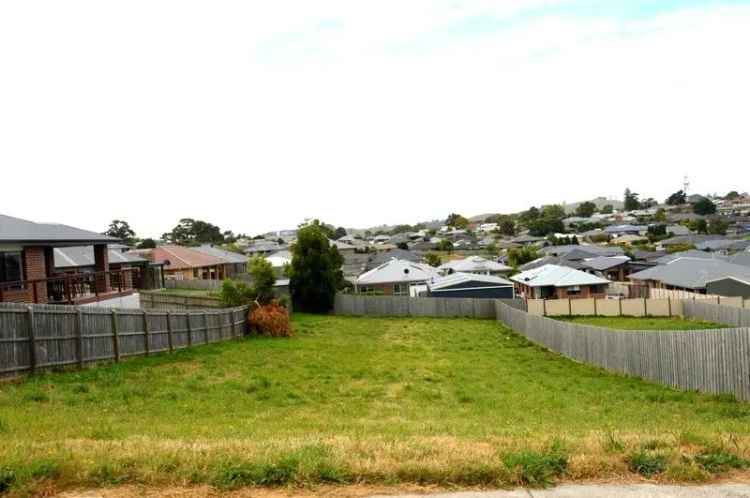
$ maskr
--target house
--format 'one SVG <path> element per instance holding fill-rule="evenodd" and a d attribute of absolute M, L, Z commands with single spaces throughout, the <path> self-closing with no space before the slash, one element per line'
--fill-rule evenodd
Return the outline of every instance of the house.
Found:
<path fill-rule="evenodd" d="M 695 243 L 696 249 L 703 251 L 720 252 L 725 254 L 740 251 L 744 251 L 750 248 L 750 240 L 744 240 L 730 239 L 707 240 L 696 244 Z"/>
<path fill-rule="evenodd" d="M 113 291 L 111 283 L 112 277 L 121 278 L 122 272 L 112 272 L 110 268 L 108 244 L 119 243 L 119 239 L 93 232 L 60 224 L 38 223 L 0 214 L 0 302 L 54 303 L 62 300 L 67 303 L 81 303 L 99 300 L 107 296 L 123 295 L 119 290 Z M 89 246 L 93 254 L 93 271 L 85 275 L 60 275 L 55 268 L 55 248 Z M 134 293 L 137 282 L 133 281 L 132 274 L 136 272 L 130 270 L 125 273 L 131 274 L 130 288 L 121 291 Z"/>
<path fill-rule="evenodd" d="M 682 236 L 689 235 L 692 233 L 689 228 L 683 225 L 675 224 L 666 226 L 666 233 L 671 234 L 674 236 Z"/>
<path fill-rule="evenodd" d="M 593 245 L 569 245 L 549 246 L 541 249 L 541 252 L 546 255 L 557 256 L 564 256 L 574 251 L 582 255 L 582 257 L 592 257 L 603 256 L 607 257 L 624 255 L 624 250 L 620 247 L 603 246 Z"/>
<path fill-rule="evenodd" d="M 282 250 L 265 257 L 271 264 L 275 269 L 283 268 L 286 264 L 291 264 L 292 259 L 292 255 L 290 251 L 286 250 Z"/>
<path fill-rule="evenodd" d="M 497 276 L 456 272 L 446 276 L 427 281 L 427 289 L 426 296 L 431 297 L 468 298 L 509 299 L 515 298 L 513 282 Z"/>
<path fill-rule="evenodd" d="M 245 253 L 250 256 L 261 255 L 267 255 L 287 248 L 287 244 L 280 244 L 276 241 L 263 240 L 259 239 L 254 241 L 254 243 L 245 249 Z"/>
<path fill-rule="evenodd" d="M 714 259 L 727 260 L 728 258 L 720 254 L 706 252 L 693 249 L 677 252 L 669 254 L 665 254 L 659 258 L 652 260 L 657 264 L 663 265 L 668 264 L 675 260 L 682 258 L 705 259 Z"/>
<path fill-rule="evenodd" d="M 339 240 L 329 240 L 330 244 L 336 247 L 339 253 L 343 255 L 350 254 L 354 253 L 356 249 L 356 246 Z"/>
<path fill-rule="evenodd" d="M 470 256 L 464 259 L 450 260 L 437 268 L 445 274 L 457 272 L 488 275 L 506 274 L 514 270 L 510 267 L 487 259 L 480 256 Z"/>
<path fill-rule="evenodd" d="M 390 242 L 391 236 L 382 234 L 379 235 L 377 235 L 372 239 L 375 244 L 382 244 Z"/>
<path fill-rule="evenodd" d="M 734 255 L 728 258 L 728 262 L 735 264 L 746 266 L 750 267 L 750 251 L 744 251 L 746 252 L 741 252 Z"/>
<path fill-rule="evenodd" d="M 491 232 L 496 231 L 499 227 L 498 223 L 481 223 L 477 228 L 477 232 L 487 233 Z"/>
<path fill-rule="evenodd" d="M 629 272 L 630 257 L 624 255 L 611 257 L 601 256 L 583 260 L 580 264 L 581 269 L 590 273 L 601 276 L 611 281 L 625 281 L 625 278 Z"/>
<path fill-rule="evenodd" d="M 195 248 L 172 245 L 164 245 L 152 249 L 132 251 L 140 254 L 155 263 L 163 264 L 164 277 L 168 280 L 222 280 L 227 277 L 228 271 L 227 267 L 233 264 L 223 258 L 200 251 Z"/>
<path fill-rule="evenodd" d="M 606 227 L 604 230 L 605 233 L 615 236 L 628 235 L 638 235 L 647 231 L 647 227 L 638 225 L 622 224 L 624 225 L 614 225 Z"/>
<path fill-rule="evenodd" d="M 719 258 L 708 258 L 680 257 L 668 263 L 659 265 L 630 275 L 630 279 L 644 284 L 651 288 L 657 288 L 685 290 L 701 293 L 706 293 L 707 282 L 730 277 L 744 281 L 750 280 L 750 267 L 731 263 Z"/>
<path fill-rule="evenodd" d="M 615 238 L 611 240 L 611 243 L 618 245 L 625 245 L 629 246 L 631 245 L 643 243 L 648 241 L 647 237 L 638 236 L 640 235 L 626 234 L 628 235 L 623 235 Z"/>
<path fill-rule="evenodd" d="M 658 245 L 662 246 L 664 248 L 669 248 L 670 246 L 687 245 L 694 245 L 711 240 L 724 240 L 726 237 L 719 235 L 691 234 L 689 235 L 685 235 L 672 237 L 660 241 Z"/>
<path fill-rule="evenodd" d="M 425 289 L 426 282 L 432 279 L 440 277 L 439 272 L 434 268 L 426 264 L 403 260 L 391 259 L 385 263 L 360 275 L 355 282 L 355 292 L 361 294 L 378 294 L 400 296 L 416 295 Z"/>
<path fill-rule="evenodd" d="M 539 237 L 528 235 L 521 235 L 511 240 L 513 243 L 521 245 L 528 245 L 547 242 L 543 237 Z"/>
<path fill-rule="evenodd" d="M 364 269 L 368 271 L 384 264 L 394 259 L 419 263 L 422 261 L 422 257 L 412 251 L 396 248 L 391 250 L 379 253 L 369 256 Z"/>
<path fill-rule="evenodd" d="M 211 244 L 207 244 L 192 248 L 195 250 L 210 256 L 222 259 L 227 263 L 224 266 L 224 278 L 233 278 L 238 275 L 247 273 L 248 271 L 247 265 L 249 260 L 246 255 L 226 250 Z"/>
<path fill-rule="evenodd" d="M 605 297 L 610 281 L 598 276 L 568 267 L 551 264 L 546 265 L 519 273 L 510 279 L 516 283 L 515 288 L 516 294 L 526 298 L 539 299 L 553 299 Z"/>

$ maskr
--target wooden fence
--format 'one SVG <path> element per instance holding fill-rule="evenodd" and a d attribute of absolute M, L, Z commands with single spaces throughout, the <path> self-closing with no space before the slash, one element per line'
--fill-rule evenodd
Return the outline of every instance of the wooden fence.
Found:
<path fill-rule="evenodd" d="M 592 298 L 580 299 L 527 300 L 527 309 L 530 314 L 541 316 L 651 316 L 660 317 L 683 316 L 683 303 L 689 301 L 710 304 L 720 304 L 724 307 L 740 308 L 750 305 L 750 301 L 744 302 L 742 297 L 709 297 L 700 300 L 668 298 L 661 299 L 649 298 L 617 299 L 596 299 Z"/>
<path fill-rule="evenodd" d="M 106 360 L 118 361 L 122 358 L 179 349 L 242 337 L 246 328 L 247 307 L 195 312 L 149 311 L 126 309 L 48 305 L 25 305 L 0 303 L 0 376 L 46 368 L 76 365 L 80 367 L 90 363 Z"/>
<path fill-rule="evenodd" d="M 639 377 L 678 388 L 714 393 L 730 393 L 741 399 L 750 400 L 750 327 L 724 329 L 685 331 L 622 331 L 565 322 L 531 314 L 496 301 L 497 320 L 532 341 L 573 360 L 602 367 L 608 370 Z M 687 316 L 696 316 L 732 324 L 743 323 L 747 318 L 743 309 L 698 302 L 684 303 Z M 727 322 L 731 315 L 739 318 L 739 322 Z"/>
<path fill-rule="evenodd" d="M 222 308 L 223 305 L 220 299 L 206 296 L 183 296 L 169 293 L 168 291 L 150 291 L 140 293 L 140 304 L 143 309 L 152 310 L 185 310 L 215 308 Z"/>
<path fill-rule="evenodd" d="M 202 290 L 213 290 L 222 288 L 223 280 L 205 280 L 201 279 L 183 280 L 167 279 L 164 283 L 166 289 L 179 289 Z"/>
<path fill-rule="evenodd" d="M 684 300 L 683 307 L 684 316 L 688 318 L 695 318 L 712 322 L 725 324 L 737 327 L 750 327 L 750 308 L 742 308 L 735 306 L 718 305 L 703 300 L 699 301 L 695 300 Z"/>
<path fill-rule="evenodd" d="M 495 319 L 495 299 L 463 298 L 413 298 L 406 296 L 367 296 L 343 294 L 337 294 L 334 305 L 334 314 L 341 315 L 395 317 L 435 317 L 440 318 L 461 317 L 487 319 Z M 525 301 L 518 299 L 502 300 L 511 306 L 525 309 Z"/>

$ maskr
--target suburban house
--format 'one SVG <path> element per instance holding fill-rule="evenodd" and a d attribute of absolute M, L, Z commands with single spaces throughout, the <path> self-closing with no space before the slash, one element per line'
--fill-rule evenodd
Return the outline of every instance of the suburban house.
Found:
<path fill-rule="evenodd" d="M 610 281 L 598 276 L 568 267 L 549 264 L 522 272 L 512 277 L 511 280 L 515 282 L 516 294 L 524 298 L 537 299 L 593 298 L 591 297 L 601 298 L 606 297 L 606 291 Z"/>
<path fill-rule="evenodd" d="M 446 274 L 457 272 L 490 275 L 505 274 L 509 273 L 514 269 L 503 264 L 489 260 L 480 256 L 470 256 L 464 259 L 451 260 L 438 267 L 440 271 Z"/>
<path fill-rule="evenodd" d="M 207 244 L 196 247 L 193 247 L 192 249 L 210 256 L 216 257 L 225 261 L 224 270 L 225 268 L 224 277 L 227 278 L 232 278 L 239 274 L 247 273 L 247 265 L 249 260 L 246 255 L 240 254 L 217 247 L 211 244 Z"/>
<path fill-rule="evenodd" d="M 725 259 L 710 258 L 680 257 L 669 262 L 629 275 L 630 279 L 652 288 L 684 290 L 700 293 L 707 293 L 707 283 L 723 279 L 730 278 L 744 282 L 750 281 L 750 266 L 746 266 L 727 262 Z"/>
<path fill-rule="evenodd" d="M 371 270 L 384 264 L 393 259 L 418 263 L 422 262 L 422 257 L 414 252 L 397 248 L 391 250 L 375 254 L 368 257 L 365 266 L 365 271 Z"/>
<path fill-rule="evenodd" d="M 396 259 L 391 259 L 385 263 L 359 276 L 355 282 L 355 292 L 361 294 L 378 294 L 400 296 L 415 296 L 426 289 L 425 285 L 430 280 L 440 277 L 439 272 L 434 268 L 426 264 Z"/>
<path fill-rule="evenodd" d="M 140 254 L 155 263 L 163 264 L 164 277 L 168 280 L 191 280 L 195 279 L 210 280 L 223 280 L 227 275 L 227 265 L 233 264 L 220 257 L 208 254 L 191 247 L 186 247 L 174 245 L 164 245 L 152 249 L 133 251 Z"/>
<path fill-rule="evenodd" d="M 251 256 L 260 255 L 267 255 L 287 248 L 287 246 L 278 243 L 278 241 L 260 240 L 255 240 L 252 245 L 248 246 L 245 250 L 245 253 Z"/>
<path fill-rule="evenodd" d="M 630 257 L 624 256 L 611 256 L 613 257 L 602 256 L 584 260 L 580 262 L 580 269 L 607 279 L 611 281 L 624 281 L 629 272 Z"/>
<path fill-rule="evenodd" d="M 426 296 L 433 297 L 466 298 L 510 299 L 514 298 L 514 286 L 512 282 L 503 278 L 491 275 L 455 272 L 448 275 L 427 281 L 427 289 Z"/>
<path fill-rule="evenodd" d="M 140 282 L 136 269 L 111 271 L 108 244 L 116 243 L 120 240 L 104 235 L 60 224 L 38 223 L 0 214 L 0 302 L 55 303 L 59 302 L 72 303 L 92 302 L 107 297 L 114 297 L 133 292 Z M 91 251 L 91 272 L 78 275 L 66 275 L 57 271 L 55 265 L 55 249 L 85 246 Z M 112 279 L 118 280 L 117 288 L 113 291 Z"/>
<path fill-rule="evenodd" d="M 706 292 L 709 294 L 732 297 L 742 297 L 746 299 L 750 299 L 750 279 L 743 279 L 731 276 L 711 280 L 706 282 Z"/>

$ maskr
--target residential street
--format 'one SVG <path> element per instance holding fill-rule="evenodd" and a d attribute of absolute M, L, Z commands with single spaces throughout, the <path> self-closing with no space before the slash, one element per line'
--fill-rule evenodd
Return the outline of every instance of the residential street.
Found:
<path fill-rule="evenodd" d="M 423 498 L 427 496 L 431 498 L 598 498 L 603 497 L 612 498 L 731 498 L 750 497 L 750 484 L 724 484 L 700 486 L 670 486 L 647 484 L 634 484 L 629 485 L 564 485 L 557 487 L 543 490 L 533 489 L 520 489 L 504 491 L 444 493 L 428 495 L 399 495 L 394 498 Z M 371 498 L 388 498 L 384 496 L 374 496 Z"/>

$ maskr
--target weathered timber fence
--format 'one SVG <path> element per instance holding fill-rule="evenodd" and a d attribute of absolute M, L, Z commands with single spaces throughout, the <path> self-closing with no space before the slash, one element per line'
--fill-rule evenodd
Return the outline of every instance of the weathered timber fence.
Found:
<path fill-rule="evenodd" d="M 704 301 L 684 300 L 683 307 L 684 316 L 688 318 L 693 318 L 740 327 L 750 327 L 750 309 L 731 306 L 719 305 Z"/>
<path fill-rule="evenodd" d="M 496 301 L 497 320 L 532 341 L 573 360 L 599 366 L 611 371 L 644 378 L 669 386 L 712 393 L 730 393 L 741 399 L 750 400 L 750 328 L 744 327 L 727 329 L 684 331 L 623 331 L 565 322 L 533 315 Z M 730 317 L 708 307 L 724 308 L 728 307 L 685 301 L 686 313 L 723 322 Z M 740 323 L 746 318 L 743 314 Z"/>
<path fill-rule="evenodd" d="M 128 356 L 145 355 L 242 337 L 246 328 L 247 307 L 187 312 L 163 311 L 48 305 L 0 304 L 0 376 L 41 369 L 75 365 L 80 366 L 99 361 L 112 360 L 117 361 Z"/>
<path fill-rule="evenodd" d="M 211 290 L 222 288 L 223 280 L 205 280 L 201 279 L 187 280 L 179 280 L 169 279 L 165 281 L 165 289 L 180 289 L 203 290 Z"/>
<path fill-rule="evenodd" d="M 334 305 L 334 314 L 341 315 L 395 317 L 440 317 L 444 318 L 457 317 L 492 319 L 496 318 L 494 299 L 462 298 L 413 298 L 406 296 L 368 296 L 341 294 L 337 294 Z M 517 308 L 525 309 L 525 301 L 518 299 L 500 300 Z"/>
<path fill-rule="evenodd" d="M 211 297 L 193 296 L 183 296 L 175 294 L 169 294 L 169 291 L 150 291 L 140 293 L 140 304 L 143 309 L 154 310 L 186 310 L 195 309 L 222 308 L 223 305 L 220 299 Z"/>

